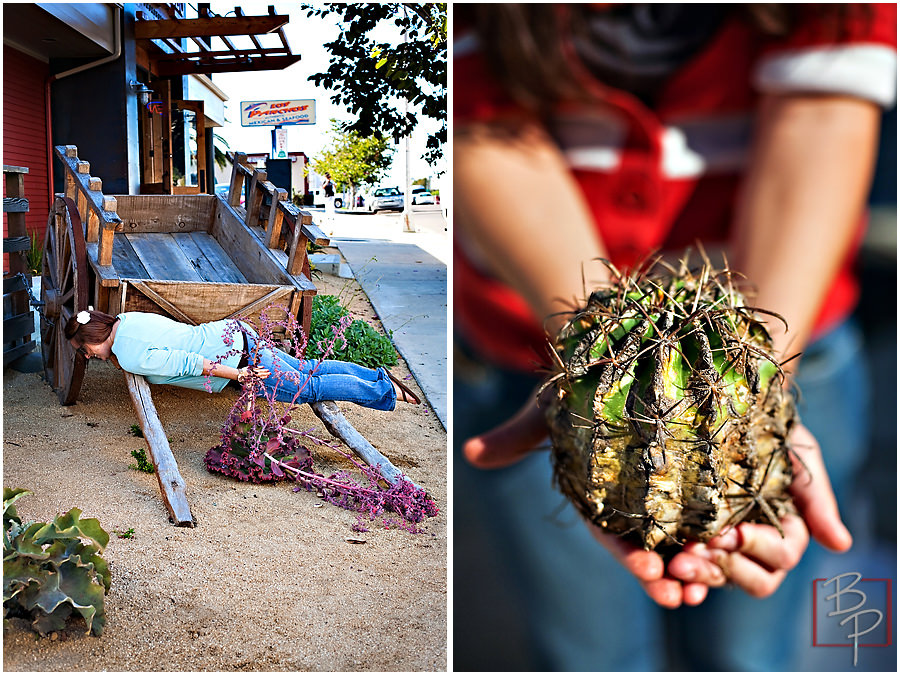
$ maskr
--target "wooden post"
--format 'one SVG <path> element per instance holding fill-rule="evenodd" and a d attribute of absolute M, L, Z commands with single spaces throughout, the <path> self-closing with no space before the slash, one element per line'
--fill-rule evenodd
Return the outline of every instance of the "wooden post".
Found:
<path fill-rule="evenodd" d="M 409 479 L 363 437 L 344 417 L 334 401 L 318 401 L 310 404 L 311 408 L 322 421 L 329 432 L 340 439 L 370 466 L 379 465 L 379 472 L 386 481 L 392 485 L 396 484 L 401 478 Z"/>
<path fill-rule="evenodd" d="M 77 190 L 76 181 L 74 176 L 70 172 L 66 172 L 65 179 L 65 196 L 70 198 L 74 200 L 76 196 Z"/>
<path fill-rule="evenodd" d="M 251 228 L 259 226 L 260 218 L 260 210 L 263 200 L 262 182 L 266 181 L 267 175 L 266 171 L 257 168 L 253 173 L 249 183 L 247 199 L 245 200 L 246 212 L 245 223 Z"/>
<path fill-rule="evenodd" d="M 110 222 L 104 216 L 98 255 L 98 263 L 104 266 L 108 266 L 112 265 L 113 244 L 116 226 L 116 222 Z M 115 214 L 117 210 L 117 200 L 113 197 L 104 195 L 102 204 L 104 215 L 109 214 Z"/>
<path fill-rule="evenodd" d="M 99 238 L 100 222 L 98 215 L 94 208 L 89 208 L 87 216 L 87 230 L 85 236 L 86 242 L 90 243 L 97 242 Z M 102 182 L 100 178 L 94 177 L 90 177 L 88 184 L 89 189 L 92 191 L 102 192 Z"/>
<path fill-rule="evenodd" d="M 304 297 L 301 291 L 295 290 L 292 295 L 289 308 L 292 316 L 297 317 L 303 330 L 304 337 L 309 335 L 310 326 L 303 323 L 303 318 L 301 313 L 303 308 L 303 301 Z M 311 301 L 313 296 L 309 296 Z"/>
<path fill-rule="evenodd" d="M 299 321 L 305 335 L 309 337 L 311 329 L 311 322 L 314 299 L 315 295 L 302 295 L 300 301 L 300 309 L 298 315 Z"/>
<path fill-rule="evenodd" d="M 295 221 L 293 235 L 289 250 L 289 258 L 287 266 L 288 273 L 292 275 L 297 275 L 303 273 L 306 262 L 307 254 L 307 244 L 308 240 L 304 234 L 302 224 L 312 224 L 312 217 L 308 212 L 300 211 Z"/>
<path fill-rule="evenodd" d="M 78 213 L 83 224 L 87 224 L 89 219 L 88 216 L 88 201 L 86 193 L 83 189 L 76 189 L 76 195 L 72 200 L 76 202 Z M 76 183 L 76 188 L 83 187 L 85 179 L 90 180 L 90 166 L 89 162 L 83 161 L 79 161 L 77 165 L 78 179 Z"/>
<path fill-rule="evenodd" d="M 30 208 L 25 197 L 24 176 L 29 170 L 23 167 L 4 167 L 4 172 L 6 195 L 4 202 L 4 211 L 7 215 L 7 233 L 5 239 L 27 238 L 26 214 Z M 29 272 L 24 252 L 10 253 L 8 262 L 10 275 Z M 27 301 L 20 309 L 24 312 L 27 307 Z M 12 200 L 20 200 L 13 208 Z M 6 240 L 3 246 L 6 250 Z"/>
<path fill-rule="evenodd" d="M 278 188 L 272 198 L 272 204 L 269 211 L 268 223 L 266 237 L 266 244 L 268 248 L 279 248 L 284 214 L 280 205 L 280 202 L 287 199 L 287 191 L 282 189 Z"/>
<path fill-rule="evenodd" d="M 151 397 L 149 386 L 144 377 L 125 372 L 126 383 L 145 438 L 148 444 L 151 458 L 160 487 L 163 500 L 175 526 L 194 527 L 195 523 L 186 498 L 186 485 L 179 471 Z"/>
<path fill-rule="evenodd" d="M 246 164 L 247 158 L 246 153 L 235 152 L 233 156 L 233 165 L 232 176 L 229 189 L 228 198 L 228 204 L 232 206 L 239 206 L 241 192 L 243 188 L 244 175 L 240 168 Z"/>

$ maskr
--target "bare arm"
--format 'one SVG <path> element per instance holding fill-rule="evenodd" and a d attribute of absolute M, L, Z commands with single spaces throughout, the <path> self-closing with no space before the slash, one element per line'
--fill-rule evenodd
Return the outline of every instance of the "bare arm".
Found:
<path fill-rule="evenodd" d="M 754 151 L 737 211 L 734 242 L 734 267 L 745 274 L 759 289 L 755 304 L 783 315 L 791 331 L 771 330 L 777 351 L 786 357 L 800 351 L 810 338 L 816 315 L 850 245 L 868 194 L 875 157 L 880 112 L 875 105 L 855 98 L 808 96 L 767 97 L 761 103 Z M 787 537 L 782 539 L 770 525 L 743 523 L 705 545 L 690 545 L 669 565 L 669 572 L 682 580 L 698 570 L 697 557 L 712 561 L 726 570 L 729 579 L 753 595 L 764 596 L 774 592 L 805 551 L 810 534 L 827 549 L 845 552 L 852 544 L 851 535 L 843 525 L 816 439 L 800 424 L 791 433 L 795 453 L 792 457 L 796 479 L 790 489 L 803 521 L 791 516 L 782 522 Z"/>
<path fill-rule="evenodd" d="M 454 190 L 457 236 L 471 255 L 500 279 L 521 293 L 537 316 L 542 318 L 571 308 L 574 300 L 583 301 L 585 294 L 585 279 L 589 288 L 607 277 L 605 268 L 594 260 L 607 254 L 595 230 L 588 207 L 556 144 L 537 123 L 523 122 L 497 129 L 479 125 L 468 126 L 456 132 L 454 139 Z M 560 327 L 563 320 L 557 319 L 547 323 L 550 331 Z"/>
<path fill-rule="evenodd" d="M 556 144 L 537 125 L 525 124 L 516 128 L 514 137 L 492 135 L 486 128 L 468 128 L 454 138 L 454 191 L 457 234 L 470 246 L 469 251 L 489 270 L 523 295 L 537 317 L 545 317 L 570 308 L 573 299 L 583 300 L 585 280 L 589 287 L 607 279 L 606 268 L 591 260 L 606 255 L 585 202 Z M 695 582 L 665 578 L 665 566 L 659 554 L 638 549 L 591 527 L 599 540 L 638 579 L 653 600 L 665 606 L 677 606 L 684 601 L 696 605 L 704 599 L 710 574 L 725 579 L 715 563 L 694 557 L 687 562 L 703 568 L 694 576 Z M 532 451 L 548 433 L 543 414 L 531 401 L 519 414 L 496 429 L 466 441 L 462 450 L 470 462 L 483 468 L 497 468 L 517 462 Z M 560 317 L 546 321 L 548 330 L 557 330 L 565 319 Z"/>
<path fill-rule="evenodd" d="M 224 364 L 215 364 L 204 357 L 202 374 L 218 377 L 231 380 L 240 380 L 252 370 L 262 379 L 266 379 L 270 374 L 268 370 L 264 368 L 244 368 L 240 369 L 231 367 Z"/>
<path fill-rule="evenodd" d="M 864 207 L 872 177 L 878 137 L 880 113 L 876 104 L 844 96 L 769 96 L 761 102 L 754 152 L 736 213 L 733 266 L 746 275 L 758 288 L 757 305 L 782 314 L 790 327 L 790 334 L 772 326 L 777 350 L 787 357 L 803 349 L 810 336 L 816 315 L 846 253 Z"/>

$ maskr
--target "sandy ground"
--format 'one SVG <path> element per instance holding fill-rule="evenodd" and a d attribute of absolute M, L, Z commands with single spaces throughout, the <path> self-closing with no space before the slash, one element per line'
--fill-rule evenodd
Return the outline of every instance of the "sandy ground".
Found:
<path fill-rule="evenodd" d="M 4 427 L 3 484 L 35 492 L 17 502 L 21 518 L 47 521 L 77 505 L 86 517 L 96 517 L 107 532 L 134 530 L 133 538 L 112 537 L 105 553 L 112 575 L 112 588 L 106 599 L 107 627 L 102 637 L 85 636 L 80 619 L 56 635 L 40 639 L 18 618 L 4 630 L 4 671 L 281 671 L 442 671 L 447 669 L 447 544 L 446 433 L 429 408 L 400 403 L 394 412 L 371 411 L 348 403 L 339 404 L 347 419 L 381 452 L 433 496 L 442 512 L 425 523 L 425 534 L 386 529 L 374 522 L 367 533 L 352 532 L 355 514 L 324 503 L 311 492 L 293 493 L 291 483 L 250 485 L 206 471 L 203 454 L 218 442 L 219 429 L 234 397 L 159 386 L 153 388 L 153 398 L 185 482 L 197 528 L 177 528 L 169 523 L 155 476 L 130 469 L 131 453 L 144 443 L 129 432 L 136 419 L 122 374 L 110 364 L 92 362 L 77 405 L 64 408 L 40 375 L 5 370 L 3 392 Z M 375 314 L 355 282 L 326 276 L 316 280 L 320 293 L 341 294 L 356 316 L 371 321 Z M 352 466 L 332 450 L 311 447 L 320 473 Z M 291 425 L 331 438 L 306 405 Z M 410 374 L 402 362 L 392 370 L 401 377 Z"/>

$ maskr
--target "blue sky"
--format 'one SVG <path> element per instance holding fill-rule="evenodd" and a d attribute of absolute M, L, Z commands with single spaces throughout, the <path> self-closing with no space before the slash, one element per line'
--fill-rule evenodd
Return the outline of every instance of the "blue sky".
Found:
<path fill-rule="evenodd" d="M 327 134 L 331 118 L 346 120 L 353 118 L 341 107 L 330 102 L 331 93 L 309 81 L 309 75 L 327 70 L 329 54 L 323 45 L 339 36 L 339 29 L 334 20 L 307 16 L 299 8 L 300 2 L 244 2 L 239 5 L 247 16 L 266 14 L 268 5 L 274 4 L 277 13 L 290 16 L 290 20 L 283 30 L 293 53 L 303 56 L 299 62 L 284 70 L 214 74 L 211 80 L 230 97 L 226 104 L 226 125 L 215 131 L 227 140 L 232 150 L 253 153 L 268 151 L 271 147 L 271 127 L 241 127 L 239 106 L 241 101 L 262 100 L 316 99 L 316 124 L 287 126 L 288 150 L 302 151 L 312 158 L 328 144 Z M 411 138 L 410 171 L 412 180 L 435 175 L 437 171 L 420 159 L 425 147 L 426 134 L 420 126 Z M 404 178 L 404 148 L 401 143 L 394 155 L 394 163 L 383 183 L 402 186 Z M 221 15 L 232 14 L 236 3 L 211 2 L 212 11 Z M 261 40 L 263 47 L 281 43 L 276 36 L 267 36 Z M 245 46 L 239 38 L 233 40 L 236 48 L 253 48 L 247 39 Z"/>

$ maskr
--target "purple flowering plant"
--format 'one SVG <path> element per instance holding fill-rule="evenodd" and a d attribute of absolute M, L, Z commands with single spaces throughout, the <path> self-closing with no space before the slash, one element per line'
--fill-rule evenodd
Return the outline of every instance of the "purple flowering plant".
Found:
<path fill-rule="evenodd" d="M 205 462 L 208 470 L 253 483 L 291 480 L 297 483 L 293 490 L 312 492 L 328 503 L 357 512 L 357 520 L 352 529 L 358 532 L 368 531 L 363 520 L 381 518 L 384 527 L 400 527 L 414 533 L 423 531 L 417 526 L 426 518 L 438 514 L 437 505 L 424 490 L 404 477 L 391 486 L 384 480 L 378 469 L 358 462 L 338 445 L 316 437 L 311 430 L 290 429 L 291 413 L 298 405 L 297 398 L 323 361 L 329 357 L 353 320 L 348 315 L 332 326 L 331 337 L 316 344 L 322 355 L 308 373 L 284 372 L 275 367 L 268 380 L 268 387 L 255 375 L 245 379 L 241 393 L 227 416 L 220 435 L 221 443 L 207 452 Z M 246 320 L 228 322 L 223 339 L 231 349 L 220 357 L 218 363 L 243 351 L 234 347 L 235 337 L 239 332 L 246 335 L 253 326 L 255 347 L 249 358 L 251 368 L 260 366 L 260 349 L 278 349 L 294 355 L 302 361 L 307 347 L 307 338 L 296 319 L 285 306 L 271 305 L 261 312 L 257 327 Z M 345 470 L 326 476 L 314 470 L 312 453 L 303 441 L 330 448 L 350 461 L 363 476 L 365 482 L 359 482 Z M 290 402 L 278 404 L 274 391 L 286 380 L 296 386 L 297 392 Z M 207 390 L 212 389 L 207 377 Z"/>

